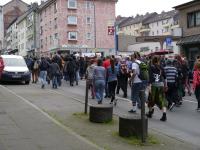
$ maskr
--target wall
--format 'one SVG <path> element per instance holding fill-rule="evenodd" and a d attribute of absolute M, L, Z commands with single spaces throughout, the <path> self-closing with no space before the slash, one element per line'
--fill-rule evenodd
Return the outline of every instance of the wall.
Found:
<path fill-rule="evenodd" d="M 155 51 L 157 46 L 158 50 L 160 49 L 160 43 L 158 42 L 147 42 L 145 43 L 138 43 L 133 45 L 129 45 L 128 47 L 128 51 L 140 51 L 141 48 L 148 47 L 149 49 L 149 51 L 144 52 L 144 54 L 148 54 Z M 176 44 L 176 42 L 172 42 L 173 49 L 174 53 L 172 54 L 179 54 L 180 52 L 179 48 Z M 166 43 L 164 43 L 163 48 L 166 49 Z"/>
<path fill-rule="evenodd" d="M 187 9 L 180 10 L 180 25 L 183 29 L 183 36 L 188 36 L 200 34 L 200 26 L 198 27 L 191 28 L 187 28 L 187 13 L 195 11 L 199 11 L 200 9 L 200 3 L 199 1 L 196 5 L 195 3 L 195 6 L 191 6 L 190 8 L 185 8 Z"/>

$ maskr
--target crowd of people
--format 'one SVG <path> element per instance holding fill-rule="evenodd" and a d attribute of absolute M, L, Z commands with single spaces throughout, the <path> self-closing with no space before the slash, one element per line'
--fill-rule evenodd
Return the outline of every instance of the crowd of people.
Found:
<path fill-rule="evenodd" d="M 74 55 L 69 55 L 63 56 L 56 54 L 51 58 L 47 57 L 43 57 L 39 60 L 35 58 L 26 58 L 27 65 L 32 73 L 32 83 L 36 83 L 40 78 L 41 88 L 45 88 L 46 83 L 52 83 L 52 88 L 58 88 L 62 83 L 62 79 L 70 82 L 70 86 L 78 85 L 79 79 L 85 79 L 90 90 L 92 99 L 96 99 L 98 104 L 102 104 L 104 98 L 110 98 L 110 104 L 117 104 L 116 96 L 115 95 L 120 93 L 120 88 L 123 92 L 123 97 L 126 98 L 129 94 L 127 89 L 130 85 L 131 91 L 132 108 L 128 113 L 135 113 L 141 108 L 140 91 L 145 90 L 146 95 L 145 95 L 149 110 L 146 117 L 152 118 L 154 111 L 154 107 L 155 105 L 162 110 L 162 114 L 161 121 L 167 121 L 166 109 L 172 110 L 176 106 L 178 107 L 182 105 L 183 98 L 186 94 L 186 90 L 189 96 L 191 96 L 193 90 L 198 103 L 197 107 L 197 111 L 200 111 L 200 56 L 198 56 L 194 65 L 192 73 L 188 66 L 188 63 L 186 59 L 178 55 L 173 58 L 169 59 L 162 56 L 149 56 L 151 57 L 142 56 L 137 52 L 127 57 L 113 56 L 109 56 L 105 58 L 99 58 L 77 57 Z M 191 88 L 191 76 L 193 76 L 193 85 Z"/>

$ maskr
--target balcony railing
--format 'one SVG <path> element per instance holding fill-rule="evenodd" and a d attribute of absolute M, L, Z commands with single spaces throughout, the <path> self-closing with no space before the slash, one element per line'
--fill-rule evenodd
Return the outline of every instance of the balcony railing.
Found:
<path fill-rule="evenodd" d="M 140 32 L 150 32 L 151 29 L 148 27 L 143 26 L 143 27 L 140 28 Z"/>

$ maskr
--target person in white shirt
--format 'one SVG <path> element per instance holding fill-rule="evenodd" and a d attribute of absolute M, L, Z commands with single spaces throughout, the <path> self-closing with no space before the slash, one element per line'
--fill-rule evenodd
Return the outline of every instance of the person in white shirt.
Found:
<path fill-rule="evenodd" d="M 130 80 L 131 84 L 130 83 L 131 87 L 131 97 L 133 108 L 128 112 L 132 113 L 136 113 L 137 109 L 137 104 L 140 108 L 141 107 L 141 103 L 139 95 L 140 92 L 143 88 L 143 84 L 141 80 L 138 76 L 140 73 L 139 64 L 142 62 L 136 58 L 138 58 L 137 53 L 134 53 L 132 56 L 132 62 L 133 60 L 132 67 L 132 75 Z"/>

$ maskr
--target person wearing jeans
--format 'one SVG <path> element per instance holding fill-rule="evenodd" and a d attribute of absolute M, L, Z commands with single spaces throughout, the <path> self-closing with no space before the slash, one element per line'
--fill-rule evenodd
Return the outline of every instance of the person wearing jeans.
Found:
<path fill-rule="evenodd" d="M 49 67 L 49 63 L 47 61 L 44 57 L 41 57 L 41 62 L 39 66 L 40 72 L 40 76 L 42 87 L 41 85 L 42 90 L 45 86 L 47 82 L 46 81 L 47 75 L 47 71 Z"/>
<path fill-rule="evenodd" d="M 102 61 L 100 58 L 97 63 L 97 65 L 94 69 L 94 73 L 93 76 L 95 88 L 96 97 L 98 104 L 102 104 L 104 91 L 105 87 L 106 72 L 104 67 L 102 67 Z"/>
<path fill-rule="evenodd" d="M 112 102 L 115 101 L 115 105 L 116 105 L 115 94 L 115 92 L 117 84 L 117 82 L 118 68 L 119 67 L 115 66 L 115 62 L 114 59 L 110 59 L 110 65 L 111 63 L 110 67 L 108 67 L 106 75 L 107 75 L 108 87 L 108 88 L 110 91 L 111 100 L 110 104 L 114 103 Z"/>

